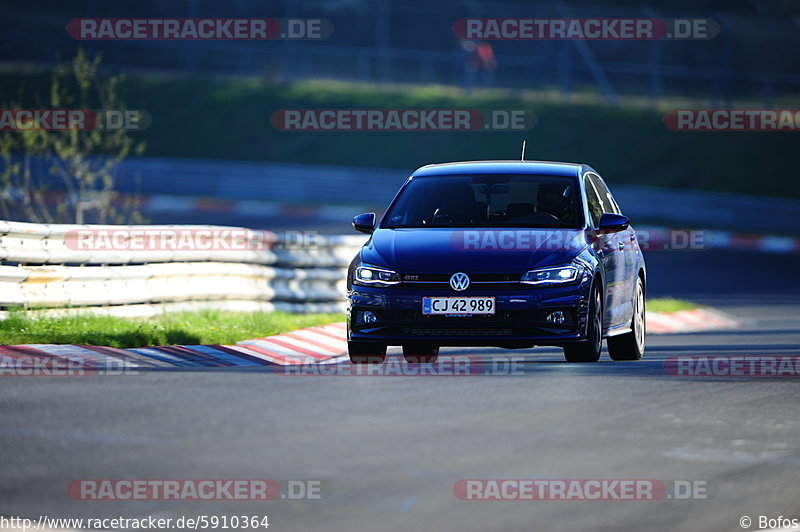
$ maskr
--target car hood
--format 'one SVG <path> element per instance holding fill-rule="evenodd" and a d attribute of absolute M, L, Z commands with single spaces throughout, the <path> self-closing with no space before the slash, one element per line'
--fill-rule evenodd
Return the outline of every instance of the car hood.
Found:
<path fill-rule="evenodd" d="M 547 229 L 465 229 L 426 228 L 422 229 L 379 229 L 374 232 L 371 239 L 361 252 L 361 259 L 365 262 L 394 269 L 401 273 L 450 273 L 458 271 L 492 273 L 515 273 L 538 267 L 568 263 L 586 248 L 589 236 L 581 230 Z"/>

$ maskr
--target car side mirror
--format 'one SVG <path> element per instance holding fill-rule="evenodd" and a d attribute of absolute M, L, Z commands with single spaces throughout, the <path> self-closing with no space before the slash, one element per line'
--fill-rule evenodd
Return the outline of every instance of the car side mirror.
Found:
<path fill-rule="evenodd" d="M 358 215 L 354 217 L 352 223 L 355 230 L 367 234 L 373 234 L 376 222 L 376 217 L 375 213 L 364 213 Z"/>
<path fill-rule="evenodd" d="M 612 232 L 617 232 L 622 231 L 628 228 L 630 222 L 629 218 L 623 215 L 611 213 L 603 213 L 599 221 L 599 228 L 601 231 Z"/>

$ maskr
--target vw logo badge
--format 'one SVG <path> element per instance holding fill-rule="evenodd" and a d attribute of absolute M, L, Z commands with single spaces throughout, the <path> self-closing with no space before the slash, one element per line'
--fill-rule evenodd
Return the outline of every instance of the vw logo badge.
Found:
<path fill-rule="evenodd" d="M 457 291 L 462 291 L 467 289 L 470 283 L 470 280 L 466 273 L 459 272 L 452 275 L 450 279 L 449 283 L 452 288 Z"/>

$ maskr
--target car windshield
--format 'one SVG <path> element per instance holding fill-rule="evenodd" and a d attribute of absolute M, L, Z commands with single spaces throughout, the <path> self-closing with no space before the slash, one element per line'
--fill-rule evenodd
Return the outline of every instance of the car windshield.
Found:
<path fill-rule="evenodd" d="M 455 175 L 447 176 L 414 177 L 384 218 L 383 228 L 449 227 L 494 227 L 579 228 L 579 202 L 576 198 L 574 180 L 563 177 L 528 175 Z"/>

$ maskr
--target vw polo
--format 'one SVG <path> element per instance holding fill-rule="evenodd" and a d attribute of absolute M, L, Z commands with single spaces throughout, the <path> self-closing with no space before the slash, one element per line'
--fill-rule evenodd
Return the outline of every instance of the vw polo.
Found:
<path fill-rule="evenodd" d="M 645 350 L 645 309 L 646 269 L 636 234 L 600 175 L 588 165 L 537 161 L 479 161 L 427 165 L 415 171 L 399 190 L 379 223 L 374 212 L 355 216 L 353 228 L 370 236 L 348 268 L 348 350 L 352 363 L 381 363 L 389 346 L 401 346 L 407 362 L 434 362 L 441 346 L 492 346 L 506 348 L 561 346 L 568 362 L 593 362 L 599 360 L 604 339 L 613 360 L 640 360 Z"/>

